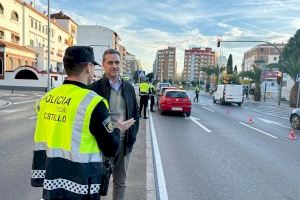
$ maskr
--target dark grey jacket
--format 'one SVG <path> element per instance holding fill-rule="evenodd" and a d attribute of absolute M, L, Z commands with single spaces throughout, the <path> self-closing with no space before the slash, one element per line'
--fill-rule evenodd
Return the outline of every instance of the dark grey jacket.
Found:
<path fill-rule="evenodd" d="M 136 121 L 134 125 L 126 131 L 125 135 L 125 139 L 124 152 L 125 155 L 130 152 L 131 152 L 134 144 L 136 140 L 136 138 L 139 128 L 139 112 L 134 87 L 129 83 L 123 80 L 122 81 L 122 86 L 121 84 L 122 93 L 121 93 L 126 105 L 126 120 L 131 119 L 129 118 L 134 118 Z M 104 76 L 103 78 L 95 82 L 91 85 L 91 89 L 97 93 L 99 95 L 105 98 L 109 101 L 110 97 L 111 87 L 109 81 L 109 79 Z"/>

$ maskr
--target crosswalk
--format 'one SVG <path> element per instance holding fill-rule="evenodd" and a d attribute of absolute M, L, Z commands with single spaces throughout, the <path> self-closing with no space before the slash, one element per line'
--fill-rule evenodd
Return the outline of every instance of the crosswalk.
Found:
<path fill-rule="evenodd" d="M 250 110 L 255 112 L 264 114 L 268 115 L 273 116 L 284 119 L 289 119 L 289 115 L 290 115 L 292 109 L 288 108 L 277 107 L 273 106 L 263 105 L 245 105 L 241 108 L 245 109 Z"/>

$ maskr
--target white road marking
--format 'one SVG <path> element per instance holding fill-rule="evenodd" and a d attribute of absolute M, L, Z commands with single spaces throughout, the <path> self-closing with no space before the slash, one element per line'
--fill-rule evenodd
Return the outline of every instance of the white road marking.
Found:
<path fill-rule="evenodd" d="M 276 125 L 290 129 L 292 128 L 287 126 L 280 124 L 282 123 L 272 121 L 267 119 L 259 118 L 258 119 L 266 123 L 271 124 L 276 124 Z"/>
<path fill-rule="evenodd" d="M 35 119 L 38 117 L 36 116 L 32 117 L 28 119 L 32 119 L 30 120 Z"/>
<path fill-rule="evenodd" d="M 269 115 L 275 117 L 281 118 L 284 119 L 288 119 L 289 121 L 289 118 L 288 117 L 284 117 L 272 114 L 273 113 L 261 113 L 264 114 Z"/>
<path fill-rule="evenodd" d="M 35 102 L 39 99 L 34 99 L 36 100 L 30 100 L 26 101 L 18 102 L 13 103 L 13 105 L 15 105 L 27 103 L 31 102 Z"/>
<path fill-rule="evenodd" d="M 249 109 L 249 107 L 241 107 L 244 109 Z"/>
<path fill-rule="evenodd" d="M 158 186 L 158 191 L 159 199 L 162 200 L 168 200 L 168 195 L 166 185 L 163 168 L 158 145 L 155 131 L 153 121 L 151 112 L 149 112 L 150 127 L 152 138 L 153 150 L 154 154 L 154 158 L 155 162 L 154 162 L 156 169 L 156 175 Z"/>
<path fill-rule="evenodd" d="M 208 110 L 212 112 L 216 112 L 215 111 L 211 109 L 204 106 L 200 106 L 203 108 Z"/>
<path fill-rule="evenodd" d="M 8 104 L 0 106 L 0 108 L 9 106 L 13 103 L 12 102 L 8 102 Z"/>
<path fill-rule="evenodd" d="M 209 133 L 213 132 L 207 128 L 196 120 L 201 120 L 197 118 L 191 116 L 190 119 L 204 130 Z"/>
<path fill-rule="evenodd" d="M 247 127 L 257 131 L 263 134 L 273 138 L 276 139 L 277 139 L 279 138 L 271 134 L 265 132 L 256 128 L 242 122 L 240 122 L 238 123 Z"/>
<path fill-rule="evenodd" d="M 0 116 L 3 115 L 4 115 L 17 112 L 24 111 L 31 109 L 32 108 L 27 108 L 23 109 L 11 110 L 2 110 L 3 113 L 0 114 Z"/>

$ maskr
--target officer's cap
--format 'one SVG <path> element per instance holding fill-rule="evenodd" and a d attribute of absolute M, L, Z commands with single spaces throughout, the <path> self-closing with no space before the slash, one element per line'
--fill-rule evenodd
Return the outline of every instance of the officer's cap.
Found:
<path fill-rule="evenodd" d="M 73 47 L 68 47 L 65 52 L 64 58 L 63 59 L 64 61 L 76 64 L 77 63 L 91 63 L 95 65 L 99 65 L 95 60 L 94 55 L 93 48 L 88 46 L 71 46 Z"/>

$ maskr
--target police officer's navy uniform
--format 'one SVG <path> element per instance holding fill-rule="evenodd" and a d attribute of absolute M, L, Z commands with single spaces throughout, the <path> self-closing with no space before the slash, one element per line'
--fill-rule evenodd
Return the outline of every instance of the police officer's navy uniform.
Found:
<path fill-rule="evenodd" d="M 52 90 L 45 95 L 37 104 L 37 120 L 34 141 L 35 142 L 32 168 L 31 185 L 38 187 L 43 187 L 43 199 L 48 200 L 56 199 L 73 200 L 87 200 L 100 199 L 99 191 L 101 182 L 103 158 L 103 154 L 109 157 L 114 156 L 118 148 L 120 133 L 119 129 L 113 129 L 108 109 L 108 104 L 106 100 L 94 92 L 89 90 L 85 84 L 74 81 L 65 81 L 63 85 Z M 83 47 L 72 47 L 66 50 L 66 55 L 69 53 L 71 57 L 78 56 L 74 61 L 83 60 L 90 55 L 81 52 Z"/>

